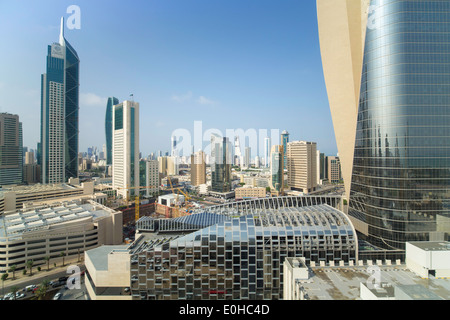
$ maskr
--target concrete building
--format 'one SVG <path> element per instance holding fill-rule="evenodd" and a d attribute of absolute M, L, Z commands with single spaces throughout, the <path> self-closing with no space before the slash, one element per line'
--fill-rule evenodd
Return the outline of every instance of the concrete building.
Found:
<path fill-rule="evenodd" d="M 408 268 L 422 278 L 428 279 L 429 278 L 450 278 L 450 242 L 406 242 L 406 264 Z"/>
<path fill-rule="evenodd" d="M 248 198 L 262 198 L 266 197 L 266 188 L 262 187 L 244 186 L 245 187 L 236 188 L 235 191 L 235 198 L 236 200 L 240 200 Z"/>
<path fill-rule="evenodd" d="M 68 202 L 63 202 L 21 210 L 0 217 L 0 264 L 0 272 L 6 272 L 12 264 L 17 266 L 17 270 L 24 269 L 27 261 L 33 260 L 35 266 L 47 264 L 45 258 L 60 259 L 60 253 L 64 252 L 67 256 L 75 256 L 81 254 L 86 250 L 106 244 L 122 244 L 122 212 L 113 210 L 91 200 L 75 200 Z"/>
<path fill-rule="evenodd" d="M 328 165 L 328 178 L 330 183 L 339 183 L 341 179 L 341 165 L 339 157 L 333 156 L 329 156 L 327 157 Z"/>
<path fill-rule="evenodd" d="M 205 154 L 203 151 L 199 151 L 191 155 L 191 185 L 194 186 L 198 186 L 206 183 L 206 163 Z"/>
<path fill-rule="evenodd" d="M 23 147 L 22 124 L 19 120 L 19 116 L 6 113 L 0 113 L 0 186 L 9 185 L 22 184 L 23 180 Z"/>
<path fill-rule="evenodd" d="M 294 141 L 287 144 L 288 182 L 289 187 L 293 190 L 301 191 L 305 194 L 316 190 L 317 185 L 317 171 L 316 142 Z"/>
<path fill-rule="evenodd" d="M 125 198 L 133 197 L 139 193 L 140 182 L 139 159 L 139 103 L 132 101 L 123 101 L 125 102 L 113 106 L 113 156 L 112 168 L 113 175 L 112 182 L 113 188 L 118 188 L 118 194 Z"/>
<path fill-rule="evenodd" d="M 144 187 L 146 187 L 144 191 L 146 196 L 149 197 L 151 196 L 159 193 L 160 184 L 159 175 L 159 165 L 158 161 L 154 160 L 146 160 L 145 163 L 145 171 L 146 169 L 145 178 L 145 183 Z"/>
<path fill-rule="evenodd" d="M 345 185 L 346 198 L 349 199 L 356 133 L 356 125 L 360 93 L 363 58 L 367 21 L 369 10 L 370 0 L 355 1 L 341 0 L 317 0 L 317 10 L 320 46 L 324 76 L 338 150 L 342 164 L 342 172 Z"/>

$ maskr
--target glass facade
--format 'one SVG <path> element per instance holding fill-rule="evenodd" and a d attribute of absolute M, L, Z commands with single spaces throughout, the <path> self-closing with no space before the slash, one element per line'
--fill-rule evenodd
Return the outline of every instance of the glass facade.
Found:
<path fill-rule="evenodd" d="M 367 236 L 373 244 L 390 249 L 404 249 L 406 241 L 429 241 L 432 235 L 444 237 L 450 228 L 443 221 L 447 220 L 450 213 L 450 3 L 446 0 L 406 1 L 372 0 L 366 37 L 357 125 L 349 214 L 368 224 Z"/>
<path fill-rule="evenodd" d="M 347 217 L 340 211 L 332 206 L 340 204 L 340 199 L 332 197 L 279 197 L 246 201 L 208 208 L 191 216 L 169 220 L 161 220 L 156 224 L 148 218 L 139 220 L 138 228 L 141 233 L 143 227 L 149 231 L 162 231 L 161 221 L 165 221 L 166 231 L 171 231 L 166 238 L 153 239 L 146 242 L 131 258 L 131 288 L 133 299 L 142 300 L 245 300 L 282 299 L 283 287 L 283 262 L 286 257 L 305 257 L 307 262 L 356 261 L 357 241 L 354 229 Z M 195 227 L 203 229 L 181 236 L 173 236 L 173 231 L 185 232 Z"/>
<path fill-rule="evenodd" d="M 112 122 L 112 118 L 113 106 L 119 104 L 119 100 L 118 99 L 114 97 L 109 97 L 108 100 L 106 110 L 105 121 L 105 125 L 106 147 L 106 157 L 107 165 L 112 165 L 112 150 L 113 144 L 112 146 L 113 141 Z"/>
<path fill-rule="evenodd" d="M 283 159 L 284 165 L 283 163 L 283 168 L 287 168 L 287 145 L 289 142 L 289 134 L 287 131 L 283 131 L 283 132 L 281 135 L 281 144 L 283 147 Z"/>
<path fill-rule="evenodd" d="M 221 193 L 230 192 L 231 190 L 231 167 L 232 163 L 231 156 L 231 146 L 229 142 L 228 138 L 219 136 L 214 134 L 211 137 L 211 157 L 212 161 L 211 168 L 211 177 L 212 175 L 211 181 L 212 185 L 211 187 L 212 191 Z"/>
<path fill-rule="evenodd" d="M 0 186 L 6 185 L 21 184 L 23 180 L 23 160 L 22 153 L 23 147 L 22 124 L 19 120 L 19 116 L 6 113 L 0 113 Z"/>

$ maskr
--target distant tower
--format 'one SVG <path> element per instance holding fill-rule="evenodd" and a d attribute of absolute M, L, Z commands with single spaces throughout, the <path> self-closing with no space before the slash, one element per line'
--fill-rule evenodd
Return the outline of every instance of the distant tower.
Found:
<path fill-rule="evenodd" d="M 72 177 L 78 177 L 78 140 L 79 118 L 79 65 L 80 61 L 76 52 L 64 37 L 64 20 L 62 17 L 59 42 L 48 46 L 47 66 L 46 73 L 41 76 L 41 145 L 40 162 L 42 166 L 42 183 L 65 183 Z"/>
<path fill-rule="evenodd" d="M 112 148 L 113 132 L 112 128 L 113 126 L 112 122 L 113 114 L 113 106 L 117 104 L 119 104 L 119 100 L 117 98 L 113 97 L 109 97 L 107 103 L 105 119 L 105 124 L 106 146 L 106 164 L 108 165 L 112 165 Z"/>
<path fill-rule="evenodd" d="M 266 137 L 264 141 L 264 163 L 265 167 L 269 168 L 270 166 L 270 162 L 271 144 L 271 139 L 268 137 Z"/>
<path fill-rule="evenodd" d="M 283 147 L 283 152 L 284 152 L 283 156 L 284 168 L 287 168 L 287 154 L 286 156 L 287 150 L 287 145 L 289 142 L 289 133 L 285 130 L 284 130 L 281 135 L 281 144 Z"/>

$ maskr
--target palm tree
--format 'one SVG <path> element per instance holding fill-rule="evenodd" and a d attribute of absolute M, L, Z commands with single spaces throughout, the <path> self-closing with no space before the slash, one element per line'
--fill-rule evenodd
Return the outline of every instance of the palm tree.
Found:
<path fill-rule="evenodd" d="M 34 264 L 33 260 L 28 260 L 26 264 L 27 267 L 30 271 L 30 276 L 32 276 L 32 269 Z"/>
<path fill-rule="evenodd" d="M 15 272 L 17 268 L 17 266 L 15 265 L 11 265 L 8 271 L 13 273 L 13 280 L 15 280 Z"/>
<path fill-rule="evenodd" d="M 9 275 L 8 273 L 3 273 L 5 274 L 2 274 L 1 278 L 2 282 L 2 286 L 3 294 L 4 296 L 4 281 L 6 281 L 6 279 L 7 279 Z"/>
<path fill-rule="evenodd" d="M 61 256 L 63 258 L 62 262 L 62 266 L 64 266 L 64 261 L 66 254 L 65 252 L 61 252 L 60 254 L 60 258 Z"/>
<path fill-rule="evenodd" d="M 16 300 L 16 295 L 18 291 L 19 290 L 17 286 L 13 286 L 10 290 L 10 291 L 13 295 L 13 299 Z"/>
<path fill-rule="evenodd" d="M 37 300 L 41 300 L 46 296 L 49 286 L 49 281 L 48 279 L 44 279 L 39 287 L 36 291 L 35 294 L 35 298 L 39 299 Z"/>
<path fill-rule="evenodd" d="M 50 258 L 51 257 L 47 256 L 44 258 L 47 263 L 47 271 L 49 271 L 49 264 Z"/>

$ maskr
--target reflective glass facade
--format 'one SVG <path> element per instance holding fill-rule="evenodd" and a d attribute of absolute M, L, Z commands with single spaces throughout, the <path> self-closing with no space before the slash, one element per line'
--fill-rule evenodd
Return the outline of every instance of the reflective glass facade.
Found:
<path fill-rule="evenodd" d="M 119 104 L 119 100 L 118 99 L 114 97 L 109 97 L 107 103 L 105 119 L 105 125 L 106 147 L 106 157 L 107 165 L 112 165 L 112 151 L 113 143 L 112 120 L 113 116 L 112 114 L 113 110 L 113 106 Z"/>
<path fill-rule="evenodd" d="M 23 147 L 22 124 L 19 120 L 19 116 L 6 113 L 0 113 L 0 186 L 5 185 L 21 184 L 23 180 L 23 160 L 22 153 Z"/>
<path fill-rule="evenodd" d="M 450 25 L 450 2 L 446 0 L 407 1 L 373 0 L 369 12 L 362 75 L 350 200 L 349 214 L 367 224 L 367 236 L 373 244 L 389 249 L 398 248 L 403 249 L 406 241 L 425 241 L 440 232 L 442 237 L 450 229 L 445 221 L 450 213 Z"/>
<path fill-rule="evenodd" d="M 240 202 L 212 208 L 213 214 L 205 211 L 171 221 L 165 220 L 171 227 L 167 237 L 148 241 L 131 257 L 131 288 L 133 299 L 142 300 L 217 300 L 227 300 L 236 299 L 243 300 L 282 299 L 283 287 L 283 262 L 286 257 L 305 257 L 307 262 L 351 261 L 356 262 L 357 242 L 355 231 L 347 217 L 329 204 L 337 205 L 341 201 L 331 197 L 280 197 Z M 176 230 L 184 232 L 195 226 L 200 226 L 209 226 L 184 236 L 169 236 Z M 139 220 L 138 226 L 155 231 L 155 225 L 148 218 Z M 161 229 L 161 220 L 158 225 Z"/>

